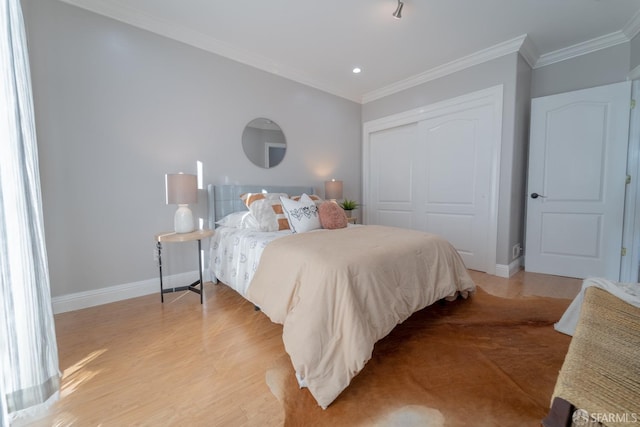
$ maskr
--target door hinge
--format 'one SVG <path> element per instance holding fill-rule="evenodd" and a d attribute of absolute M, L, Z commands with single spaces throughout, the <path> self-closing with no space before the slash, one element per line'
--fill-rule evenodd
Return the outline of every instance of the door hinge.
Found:
<path fill-rule="evenodd" d="M 626 176 L 625 184 L 627 184 L 627 185 L 631 183 L 631 176 L 629 175 Z"/>
<path fill-rule="evenodd" d="M 626 256 L 627 249 L 623 247 L 621 250 L 621 256 Z"/>
<path fill-rule="evenodd" d="M 634 109 L 636 106 L 636 101 L 635 99 L 631 99 L 630 105 L 630 109 Z"/>

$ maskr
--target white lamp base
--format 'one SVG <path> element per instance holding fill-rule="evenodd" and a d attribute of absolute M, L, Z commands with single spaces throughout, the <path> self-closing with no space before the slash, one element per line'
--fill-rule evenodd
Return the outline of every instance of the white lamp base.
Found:
<path fill-rule="evenodd" d="M 194 223 L 193 216 L 191 211 L 186 204 L 180 204 L 174 215 L 174 228 L 176 233 L 188 233 L 194 231 Z"/>

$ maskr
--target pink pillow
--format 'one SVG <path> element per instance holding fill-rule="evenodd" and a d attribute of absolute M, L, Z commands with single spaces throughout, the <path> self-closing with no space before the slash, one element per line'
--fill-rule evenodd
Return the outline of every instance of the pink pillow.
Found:
<path fill-rule="evenodd" d="M 346 214 L 342 208 L 336 203 L 327 201 L 319 205 L 318 210 L 319 212 L 320 222 L 323 228 L 328 229 L 336 229 L 343 228 L 347 227 L 347 218 Z"/>

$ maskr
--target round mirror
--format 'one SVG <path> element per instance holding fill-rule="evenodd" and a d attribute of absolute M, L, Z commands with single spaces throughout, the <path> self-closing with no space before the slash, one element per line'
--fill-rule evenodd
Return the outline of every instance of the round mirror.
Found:
<path fill-rule="evenodd" d="M 257 118 L 248 123 L 245 128 L 242 135 L 242 144 L 245 154 L 250 161 L 256 165 L 265 168 L 270 168 L 279 164 L 284 158 L 286 151 L 286 139 L 279 125 L 271 120 L 264 118 Z"/>

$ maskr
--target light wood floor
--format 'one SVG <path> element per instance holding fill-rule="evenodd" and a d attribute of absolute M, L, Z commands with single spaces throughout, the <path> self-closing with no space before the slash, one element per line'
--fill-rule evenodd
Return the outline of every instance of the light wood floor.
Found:
<path fill-rule="evenodd" d="M 163 426 L 169 425 L 212 426 L 279 426 L 283 421 L 282 408 L 265 384 L 265 371 L 285 354 L 281 338 L 282 327 L 270 322 L 263 313 L 255 312 L 252 305 L 226 286 L 209 283 L 205 285 L 205 301 L 203 307 L 199 303 L 199 296 L 191 292 L 165 295 L 165 303 L 161 305 L 159 295 L 152 295 L 62 314 L 55 316 L 61 368 L 63 375 L 61 398 L 43 419 L 29 425 L 40 426 L 126 426 L 134 425 Z M 580 289 L 581 280 L 520 272 L 508 280 L 472 271 L 471 275 L 478 286 L 495 295 L 510 298 L 538 295 L 572 299 Z"/>

